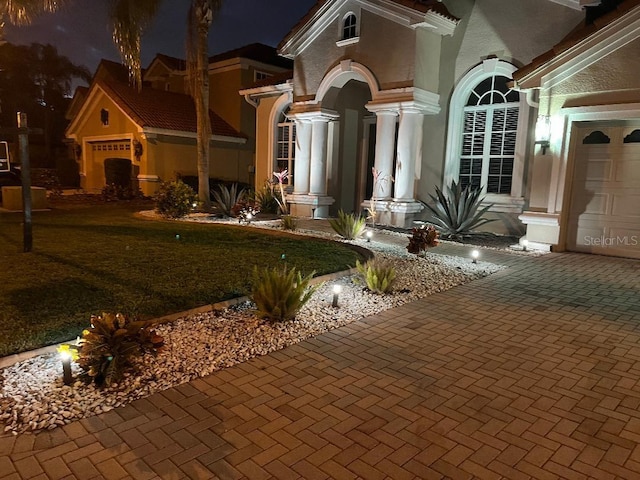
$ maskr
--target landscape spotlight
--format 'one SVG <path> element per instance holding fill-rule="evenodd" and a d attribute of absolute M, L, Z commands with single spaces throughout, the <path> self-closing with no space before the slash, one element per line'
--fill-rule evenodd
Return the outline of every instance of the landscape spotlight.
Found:
<path fill-rule="evenodd" d="M 246 216 L 246 220 L 248 224 L 250 223 L 253 217 L 254 216 L 250 213 L 247 213 Z"/>
<path fill-rule="evenodd" d="M 477 259 L 479 258 L 480 252 L 477 250 L 473 250 L 471 253 L 471 254 L 473 261 L 471 261 L 475 264 L 477 264 Z"/>
<path fill-rule="evenodd" d="M 369 230 L 368 229 L 366 233 L 367 243 L 370 243 L 373 235 L 373 231 Z"/>
<path fill-rule="evenodd" d="M 338 297 L 342 290 L 342 286 L 338 284 L 334 284 L 336 285 L 333 285 L 333 297 L 332 306 L 334 307 L 338 307 Z"/>
<path fill-rule="evenodd" d="M 523 251 L 527 251 L 529 243 L 529 241 L 527 239 L 523 239 L 521 243 L 522 243 L 522 245 Z"/>

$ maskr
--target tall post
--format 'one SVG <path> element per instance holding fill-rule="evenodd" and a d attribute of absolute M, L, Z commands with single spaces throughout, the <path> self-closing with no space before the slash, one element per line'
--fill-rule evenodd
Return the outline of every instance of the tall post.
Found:
<path fill-rule="evenodd" d="M 31 192 L 30 165 L 29 154 L 27 114 L 22 112 L 17 112 L 18 138 L 21 166 L 22 193 L 23 207 L 23 252 L 30 252 L 32 249 L 33 242 L 32 235 L 32 215 Z"/>

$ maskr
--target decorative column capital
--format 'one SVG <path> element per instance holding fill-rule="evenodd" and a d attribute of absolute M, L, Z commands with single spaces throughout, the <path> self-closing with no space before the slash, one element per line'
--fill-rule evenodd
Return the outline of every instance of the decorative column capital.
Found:
<path fill-rule="evenodd" d="M 319 107 L 316 105 L 312 106 L 303 104 L 294 104 L 290 110 L 287 116 L 295 121 L 308 122 L 327 122 L 334 121 L 340 118 L 339 114 L 336 111 Z"/>
<path fill-rule="evenodd" d="M 377 116 L 393 116 L 397 117 L 399 114 L 398 104 L 375 104 L 369 103 L 364 106 L 369 112 L 373 113 Z"/>

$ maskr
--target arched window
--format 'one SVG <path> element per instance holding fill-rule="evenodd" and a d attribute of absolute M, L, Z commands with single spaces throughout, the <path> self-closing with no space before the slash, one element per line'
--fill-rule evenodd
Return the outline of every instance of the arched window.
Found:
<path fill-rule="evenodd" d="M 289 179 L 293 178 L 294 168 L 296 135 L 295 122 L 289 121 L 286 116 L 289 109 L 287 108 L 279 115 L 276 132 L 276 145 L 277 143 L 274 171 L 278 172 L 287 169 L 289 174 Z M 285 183 L 291 183 L 288 179 Z"/>
<path fill-rule="evenodd" d="M 486 193 L 510 194 L 512 186 L 519 112 L 519 93 L 508 87 L 509 78 L 499 75 L 494 75 L 482 80 L 469 94 L 464 110 L 464 120 L 459 171 L 459 180 L 463 186 L 486 187 Z"/>
<path fill-rule="evenodd" d="M 351 39 L 357 37 L 357 18 L 355 14 L 351 13 L 344 18 L 342 39 L 344 40 Z"/>

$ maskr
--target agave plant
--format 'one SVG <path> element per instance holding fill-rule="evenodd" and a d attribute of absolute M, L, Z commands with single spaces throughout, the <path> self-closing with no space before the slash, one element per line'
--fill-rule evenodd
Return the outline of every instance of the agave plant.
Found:
<path fill-rule="evenodd" d="M 484 199 L 481 189 L 469 186 L 462 188 L 461 184 L 454 181 L 446 189 L 446 193 L 436 187 L 436 195 L 430 195 L 435 205 L 425 204 L 433 217 L 429 220 L 439 228 L 441 236 L 449 238 L 459 238 L 471 234 L 473 230 L 494 220 L 482 218 L 492 205 L 488 205 L 481 208 L 481 204 Z"/>
<path fill-rule="evenodd" d="M 245 195 L 245 189 L 238 190 L 238 186 L 235 182 L 229 189 L 224 185 L 219 185 L 217 190 L 212 191 L 212 195 L 214 198 L 214 204 L 221 212 L 226 217 L 232 216 L 232 210 L 234 206 L 242 201 Z"/>
<path fill-rule="evenodd" d="M 356 269 L 369 290 L 378 294 L 382 294 L 390 292 L 392 289 L 396 279 L 396 271 L 392 264 L 375 258 L 362 264 L 357 259 L 356 264 Z"/>
<path fill-rule="evenodd" d="M 313 276 L 313 273 L 303 278 L 300 272 L 293 267 L 289 269 L 285 268 L 267 268 L 260 270 L 254 267 L 251 297 L 257 308 L 259 317 L 277 321 L 294 319 L 297 313 L 311 297 L 316 287 L 309 288 L 309 283 Z"/>
<path fill-rule="evenodd" d="M 347 214 L 341 210 L 339 210 L 337 218 L 328 220 L 332 228 L 342 237 L 347 240 L 353 240 L 359 238 L 364 232 L 366 225 L 366 219 L 354 214 Z"/>

